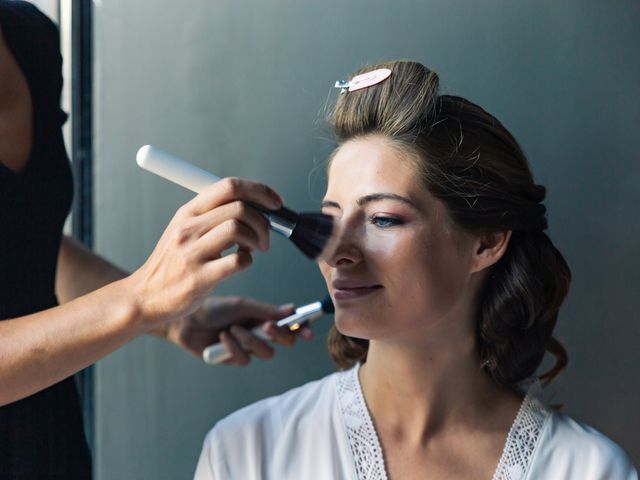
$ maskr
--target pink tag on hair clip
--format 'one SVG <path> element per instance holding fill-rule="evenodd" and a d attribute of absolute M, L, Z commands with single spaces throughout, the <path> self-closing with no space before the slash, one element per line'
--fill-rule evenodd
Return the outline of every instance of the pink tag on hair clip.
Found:
<path fill-rule="evenodd" d="M 341 94 L 346 91 L 351 92 L 377 84 L 388 78 L 392 73 L 390 69 L 382 68 L 361 74 L 354 77 L 349 81 L 337 81 L 334 88 L 341 88 Z"/>

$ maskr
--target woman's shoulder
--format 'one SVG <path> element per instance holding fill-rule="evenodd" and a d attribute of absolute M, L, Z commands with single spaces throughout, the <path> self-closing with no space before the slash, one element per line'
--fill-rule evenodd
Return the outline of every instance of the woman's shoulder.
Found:
<path fill-rule="evenodd" d="M 242 441 L 244 437 L 255 439 L 258 431 L 262 436 L 275 437 L 291 426 L 299 428 L 300 424 L 305 424 L 313 412 L 318 413 L 322 410 L 327 411 L 332 407 L 335 395 L 335 378 L 342 373 L 335 373 L 318 380 L 313 381 L 292 389 L 282 394 L 261 400 L 240 409 L 229 415 L 218 422 L 209 433 L 205 442 L 215 442 L 217 438 L 224 438 L 225 442 Z"/>
<path fill-rule="evenodd" d="M 344 432 L 344 425 L 339 406 L 340 379 L 344 378 L 349 372 L 338 372 L 276 396 L 259 401 L 237 411 L 219 421 L 208 434 L 205 440 L 196 471 L 195 479 L 228 478 L 256 479 L 261 478 L 305 478 L 307 473 L 312 471 L 316 478 L 336 478 L 336 472 L 350 471 L 353 467 L 349 444 Z"/>
<path fill-rule="evenodd" d="M 637 480 L 637 472 L 623 449 L 612 440 L 592 427 L 576 420 L 569 416 L 556 411 L 551 411 L 547 420 L 535 453 L 528 478 L 547 478 L 552 474 L 562 478 L 598 479 L 613 478 L 627 480 Z"/>

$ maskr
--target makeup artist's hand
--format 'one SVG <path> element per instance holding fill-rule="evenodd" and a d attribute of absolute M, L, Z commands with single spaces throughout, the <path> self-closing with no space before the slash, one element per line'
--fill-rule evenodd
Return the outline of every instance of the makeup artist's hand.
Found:
<path fill-rule="evenodd" d="M 222 362 L 226 364 L 244 365 L 249 364 L 251 354 L 262 359 L 270 359 L 274 354 L 274 349 L 265 341 L 251 334 L 250 329 L 263 323 L 263 329 L 272 341 L 281 345 L 290 346 L 295 342 L 296 335 L 306 340 L 312 338 L 313 334 L 307 327 L 296 334 L 285 328 L 277 328 L 275 321 L 294 313 L 293 305 L 277 306 L 263 303 L 253 299 L 238 297 L 209 297 L 200 309 L 191 315 L 167 325 L 165 336 L 171 341 L 200 358 L 205 347 L 222 340 L 231 358 Z"/>
<path fill-rule="evenodd" d="M 192 315 L 202 304 L 216 285 L 230 276 L 248 268 L 252 262 L 252 253 L 256 250 L 268 251 L 270 241 L 268 222 L 256 209 L 249 206 L 245 202 L 255 203 L 269 209 L 279 208 L 283 201 L 272 189 L 261 183 L 235 178 L 225 178 L 202 191 L 199 195 L 178 210 L 164 232 L 152 253 L 142 267 L 122 281 L 134 307 L 136 323 L 142 331 L 150 331 L 170 322 Z M 221 255 L 225 251 L 235 247 L 235 251 Z"/>

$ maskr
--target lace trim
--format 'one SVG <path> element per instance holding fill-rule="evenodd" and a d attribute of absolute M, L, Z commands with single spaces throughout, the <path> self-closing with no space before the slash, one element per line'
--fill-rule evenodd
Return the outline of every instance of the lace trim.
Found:
<path fill-rule="evenodd" d="M 379 440 L 368 411 L 358 378 L 359 365 L 347 371 L 340 372 L 336 378 L 339 403 L 354 461 L 358 480 L 387 480 L 383 456 Z M 551 413 L 536 396 L 537 390 L 534 385 L 530 389 L 523 401 L 509 432 L 501 457 L 492 480 L 522 480 L 527 472 L 544 424 Z"/>
<path fill-rule="evenodd" d="M 527 472 L 543 426 L 550 414 L 549 410 L 535 396 L 536 389 L 534 385 L 528 392 L 510 429 L 502 455 L 492 480 L 516 480 L 523 479 Z"/>
<path fill-rule="evenodd" d="M 358 378 L 359 365 L 347 371 L 341 372 L 337 377 L 337 392 L 341 411 L 344 421 L 348 438 L 353 456 L 358 480 L 387 480 L 382 452 L 377 434 L 371 419 L 363 396 Z"/>

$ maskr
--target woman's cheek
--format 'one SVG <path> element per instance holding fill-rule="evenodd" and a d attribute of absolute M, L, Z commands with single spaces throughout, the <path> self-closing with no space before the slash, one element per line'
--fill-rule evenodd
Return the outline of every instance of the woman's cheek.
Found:
<path fill-rule="evenodd" d="M 331 267 L 325 262 L 325 261 L 321 260 L 318 263 L 318 267 L 320 271 L 320 272 L 324 279 L 328 289 L 330 288 Z"/>
<path fill-rule="evenodd" d="M 375 226 L 368 229 L 364 239 L 364 249 L 372 259 L 379 259 L 380 261 L 397 256 L 405 246 L 406 242 L 403 233 L 393 229 L 375 229 Z"/>

